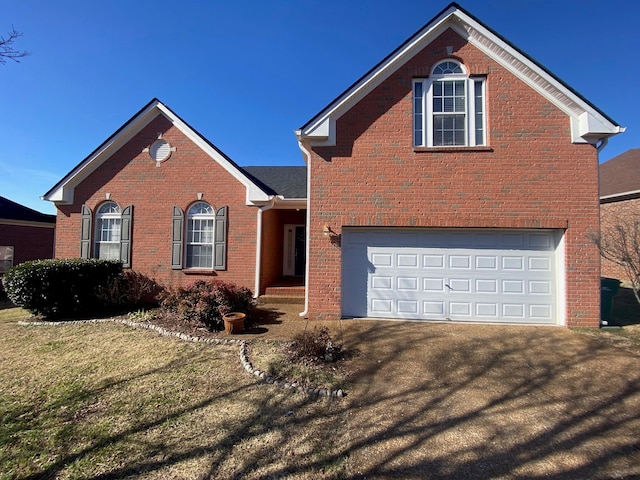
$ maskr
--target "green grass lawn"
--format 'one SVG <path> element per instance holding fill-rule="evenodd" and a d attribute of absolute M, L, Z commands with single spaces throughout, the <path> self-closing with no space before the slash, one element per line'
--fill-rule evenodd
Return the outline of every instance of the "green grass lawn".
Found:
<path fill-rule="evenodd" d="M 16 322 L 26 314 L 17 308 L 0 310 L 0 479 L 73 478 L 280 478 L 333 478 L 343 476 L 346 460 L 339 455 L 345 432 L 345 415 L 340 401 L 318 400 L 260 383 L 245 372 L 239 364 L 237 347 L 183 342 L 147 331 L 130 329 L 112 323 L 39 326 L 20 326 Z"/>

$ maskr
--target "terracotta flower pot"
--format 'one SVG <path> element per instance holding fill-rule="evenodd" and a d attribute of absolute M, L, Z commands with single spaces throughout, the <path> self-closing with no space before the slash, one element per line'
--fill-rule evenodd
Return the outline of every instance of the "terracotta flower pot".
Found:
<path fill-rule="evenodd" d="M 246 314 L 239 312 L 231 312 L 224 315 L 223 319 L 225 327 L 225 331 L 229 334 L 235 334 L 243 331 Z"/>

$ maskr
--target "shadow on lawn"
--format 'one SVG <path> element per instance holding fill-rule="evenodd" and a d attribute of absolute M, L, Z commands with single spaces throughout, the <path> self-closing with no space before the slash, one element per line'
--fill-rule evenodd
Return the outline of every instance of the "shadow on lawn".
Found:
<path fill-rule="evenodd" d="M 334 475 L 340 478 L 460 479 L 521 478 L 638 478 L 640 474 L 640 375 L 637 357 L 606 346 L 603 342 L 561 328 L 426 324 L 395 322 L 361 322 L 352 328 L 345 322 L 346 345 L 362 349 L 352 391 L 345 400 L 319 401 L 295 393 L 284 399 L 277 388 L 261 385 L 263 394 L 252 404 L 252 413 L 244 419 L 230 419 L 225 436 L 214 443 L 205 438 L 193 449 L 169 451 L 162 459 L 155 458 L 117 467 L 93 479 L 116 479 L 148 473 L 164 474 L 166 468 L 191 459 L 207 458 L 208 472 L 198 478 L 326 478 L 325 467 L 348 460 L 349 470 Z M 238 382 L 237 387 L 214 393 L 209 398 L 95 442 L 75 454 L 62 457 L 55 464 L 28 479 L 53 477 L 75 460 L 118 441 L 134 441 L 133 435 L 199 411 L 217 400 L 235 398 L 256 387 L 252 380 Z M 240 456 L 234 449 L 241 441 L 275 433 L 282 439 L 282 445 L 255 444 L 251 451 Z M 221 474 L 221 465 L 234 454 L 238 457 L 231 477 Z M 288 459 L 281 467 L 268 469 L 268 476 L 258 472 L 284 457 Z"/>

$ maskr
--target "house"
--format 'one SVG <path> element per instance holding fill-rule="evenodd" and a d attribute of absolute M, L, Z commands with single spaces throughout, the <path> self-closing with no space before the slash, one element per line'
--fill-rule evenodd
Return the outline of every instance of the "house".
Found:
<path fill-rule="evenodd" d="M 89 257 L 122 260 L 124 267 L 146 274 L 165 286 L 182 286 L 199 279 L 220 279 L 250 288 L 258 294 L 281 277 L 301 275 L 304 270 L 304 235 L 300 236 L 300 227 L 304 232 L 306 201 L 306 167 L 261 167 L 241 168 L 158 99 L 153 99 L 46 193 L 42 198 L 54 202 L 57 208 L 56 257 Z"/>
<path fill-rule="evenodd" d="M 257 296 L 283 277 L 303 278 L 306 294 L 303 315 L 311 319 L 361 317 L 521 323 L 595 327 L 599 326 L 600 258 L 587 233 L 599 226 L 598 191 L 598 151 L 623 128 L 565 83 L 461 7 L 452 3 L 295 132 L 307 167 L 240 167 L 159 100 L 151 101 L 43 196 L 58 208 L 56 256 L 114 258 L 170 287 L 201 278 L 218 278 L 253 288 Z"/>
<path fill-rule="evenodd" d="M 599 326 L 600 260 L 597 249 L 588 240 L 589 229 L 598 229 L 598 150 L 606 144 L 608 138 L 625 130 L 556 76 L 454 2 L 296 131 L 309 170 L 308 205 L 307 315 L 313 318 L 368 317 L 549 324 L 595 327 Z"/>
<path fill-rule="evenodd" d="M 7 270 L 13 266 L 23 262 L 32 260 L 52 258 L 54 253 L 54 235 L 56 223 L 56 216 L 44 214 L 0 196 L 0 277 Z"/>
<path fill-rule="evenodd" d="M 601 230 L 604 236 L 616 225 L 631 224 L 635 221 L 640 221 L 640 148 L 636 148 L 627 151 L 599 165 L 600 189 Z M 622 267 L 607 260 L 602 259 L 602 276 L 620 279 L 626 281 L 627 279 Z"/>

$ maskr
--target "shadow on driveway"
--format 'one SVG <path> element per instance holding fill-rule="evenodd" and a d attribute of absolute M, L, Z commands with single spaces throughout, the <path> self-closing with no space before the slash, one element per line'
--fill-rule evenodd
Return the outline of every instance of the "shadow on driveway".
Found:
<path fill-rule="evenodd" d="M 361 349 L 348 402 L 348 442 L 345 453 L 349 458 L 350 478 L 443 478 L 447 479 L 532 478 L 640 478 L 640 357 L 609 346 L 603 341 L 558 327 L 533 327 L 439 324 L 359 320 L 345 320 L 342 325 L 347 346 Z"/>

